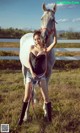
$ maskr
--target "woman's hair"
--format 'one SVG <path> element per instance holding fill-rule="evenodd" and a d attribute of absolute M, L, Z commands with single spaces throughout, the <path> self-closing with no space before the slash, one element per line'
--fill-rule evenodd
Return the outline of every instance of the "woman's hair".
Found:
<path fill-rule="evenodd" d="M 35 35 L 37 35 L 41 37 L 41 31 L 39 30 L 35 30 L 33 36 L 34 39 Z M 43 42 L 43 47 L 45 47 L 45 44 Z"/>
<path fill-rule="evenodd" d="M 41 31 L 39 30 L 35 30 L 33 36 L 34 39 L 35 35 L 37 35 L 41 36 Z"/>

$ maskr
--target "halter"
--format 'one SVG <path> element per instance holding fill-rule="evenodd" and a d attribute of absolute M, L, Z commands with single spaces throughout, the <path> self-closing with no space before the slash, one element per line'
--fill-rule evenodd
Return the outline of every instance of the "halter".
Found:
<path fill-rule="evenodd" d="M 45 44 L 45 48 L 46 48 L 46 44 L 48 41 L 51 35 L 54 33 L 55 29 L 56 28 L 52 28 L 50 31 L 48 28 L 41 28 L 41 32 L 46 30 L 48 33 L 47 38 L 47 42 L 43 43 Z"/>
<path fill-rule="evenodd" d="M 41 31 L 43 31 L 47 30 L 48 34 L 49 37 L 54 31 L 54 29 L 53 27 L 50 31 L 48 28 L 41 28 Z"/>

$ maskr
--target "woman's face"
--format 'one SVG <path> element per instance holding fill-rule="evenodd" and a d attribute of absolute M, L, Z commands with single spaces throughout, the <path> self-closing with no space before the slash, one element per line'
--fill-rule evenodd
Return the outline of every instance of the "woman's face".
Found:
<path fill-rule="evenodd" d="M 36 44 L 41 45 L 41 39 L 39 35 L 35 35 L 34 38 L 35 45 Z"/>

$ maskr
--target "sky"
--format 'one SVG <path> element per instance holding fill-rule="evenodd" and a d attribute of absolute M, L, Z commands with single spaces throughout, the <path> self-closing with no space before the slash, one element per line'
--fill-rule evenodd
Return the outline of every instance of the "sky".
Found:
<path fill-rule="evenodd" d="M 46 7 L 51 9 L 52 8 L 54 3 L 58 4 L 57 5 L 57 9 L 55 15 L 56 20 L 58 24 L 56 24 L 56 26 L 57 30 L 61 30 L 78 31 L 80 32 L 80 0 L 0 0 L 0 27 L 3 28 L 8 28 L 13 27 L 11 28 L 28 29 L 39 29 L 41 26 L 41 17 L 43 13 L 42 6 L 43 3 L 45 3 Z"/>

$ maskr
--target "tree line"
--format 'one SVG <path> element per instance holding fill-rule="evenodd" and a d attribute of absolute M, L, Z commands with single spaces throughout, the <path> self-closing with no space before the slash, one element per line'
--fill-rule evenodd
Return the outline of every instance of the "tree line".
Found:
<path fill-rule="evenodd" d="M 72 39 L 80 39 L 80 32 L 76 32 L 66 31 L 68 32 L 59 33 L 58 36 L 59 38 Z"/>
<path fill-rule="evenodd" d="M 15 28 L 15 29 L 11 27 L 6 29 L 0 27 L 0 38 L 16 38 L 14 39 L 19 38 L 20 40 L 21 36 L 22 36 L 27 33 L 32 32 L 34 31 L 28 29 L 26 30 Z M 80 32 L 78 32 L 66 31 L 65 33 L 65 31 L 62 33 L 58 32 L 60 33 L 56 32 L 58 33 L 58 38 L 71 39 L 80 39 Z"/>
<path fill-rule="evenodd" d="M 20 40 L 21 36 L 22 36 L 27 33 L 32 32 L 32 30 L 24 30 L 16 28 L 17 29 L 15 29 L 11 27 L 12 28 L 8 28 L 6 29 L 0 28 L 0 38 L 11 38 L 18 39 L 19 38 Z"/>

